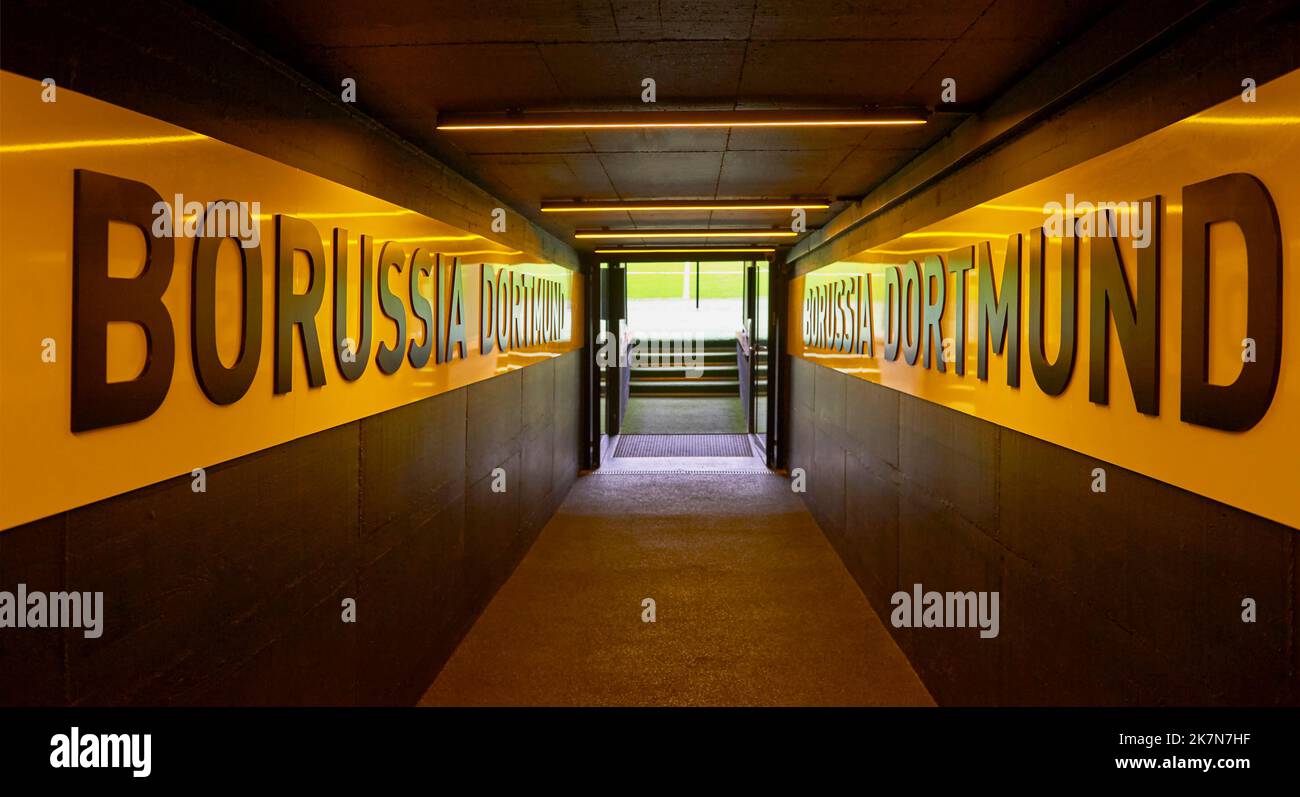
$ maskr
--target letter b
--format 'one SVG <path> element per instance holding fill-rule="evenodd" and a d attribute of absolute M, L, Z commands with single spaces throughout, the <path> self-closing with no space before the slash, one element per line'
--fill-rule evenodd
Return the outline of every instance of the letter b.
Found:
<path fill-rule="evenodd" d="M 142 183 L 78 168 L 74 174 L 73 347 L 71 429 L 77 432 L 138 421 L 148 417 L 160 407 L 169 389 L 175 362 L 175 340 L 171 317 L 162 300 L 174 267 L 174 248 L 172 238 L 156 238 L 149 233 L 152 222 L 151 208 L 162 199 L 152 187 Z M 143 371 L 133 380 L 110 383 L 107 378 L 107 330 L 110 322 L 136 323 L 145 333 L 147 352 Z M 108 275 L 110 221 L 124 222 L 138 229 L 145 243 L 144 265 L 136 278 L 119 278 Z"/>

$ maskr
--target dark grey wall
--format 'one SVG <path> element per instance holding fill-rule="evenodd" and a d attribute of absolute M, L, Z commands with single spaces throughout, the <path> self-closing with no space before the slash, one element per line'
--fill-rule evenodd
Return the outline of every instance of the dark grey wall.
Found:
<path fill-rule="evenodd" d="M 940 704 L 1296 704 L 1297 547 L 1295 530 L 1078 453 L 793 356 L 791 466 L 807 472 L 807 506 Z M 928 590 L 1000 590 L 1001 634 L 987 641 L 970 629 L 893 629 L 889 622 L 890 595 L 920 582 Z M 1243 624 L 1241 603 L 1247 596 L 1257 601 L 1258 622 Z M 1091 492 L 1094 467 L 1107 470 L 1107 492 Z"/>
<path fill-rule="evenodd" d="M 102 638 L 88 641 L 79 630 L 0 630 L 0 704 L 409 704 L 417 700 L 475 618 L 514 568 L 571 487 L 578 471 L 580 360 L 581 350 L 206 469 L 207 493 L 195 494 L 188 475 L 0 533 L 0 589 L 104 591 L 106 625 Z M 357 599 L 357 623 L 342 623 L 342 599 Z M 498 466 L 506 471 L 506 493 L 493 493 L 491 472 Z"/>

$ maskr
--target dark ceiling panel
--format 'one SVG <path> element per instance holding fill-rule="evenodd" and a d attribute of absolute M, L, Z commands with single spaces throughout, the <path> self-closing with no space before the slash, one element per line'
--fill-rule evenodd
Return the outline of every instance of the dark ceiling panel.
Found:
<path fill-rule="evenodd" d="M 454 133 L 436 134 L 466 153 L 477 154 L 558 153 L 590 153 L 593 149 L 589 134 L 582 131 L 558 130 L 530 132 L 525 136 L 510 133 L 489 134 L 477 133 Z"/>
<path fill-rule="evenodd" d="M 616 194 L 596 155 L 519 154 L 515 155 L 477 155 L 472 157 L 473 162 L 498 181 L 515 187 L 516 192 L 529 197 L 535 207 L 544 198 L 575 196 L 595 196 L 606 197 Z"/>
<path fill-rule="evenodd" d="M 813 10 L 802 0 L 759 0 L 752 33 L 753 39 L 864 39 L 877 40 L 900 39 L 954 39 L 960 36 L 990 4 L 991 0 L 865 0 L 826 2 Z"/>
<path fill-rule="evenodd" d="M 683 226 L 683 214 L 647 211 L 638 211 L 627 214 L 632 218 L 635 226 L 643 228 L 668 228 Z M 770 219 L 765 219 L 759 222 L 747 221 L 741 218 L 739 214 L 726 214 L 726 218 L 716 223 L 720 225 L 751 226 L 765 227 L 770 225 Z M 685 226 L 701 227 L 708 226 L 697 220 L 688 219 Z M 597 222 L 590 219 L 592 227 L 603 226 L 611 223 L 604 220 Z M 707 219 L 709 213 L 703 212 L 693 218 L 701 220 Z M 582 226 L 588 226 L 588 220 L 583 219 Z"/>
<path fill-rule="evenodd" d="M 923 127 L 877 128 L 722 129 L 439 133 L 434 130 L 438 111 L 494 112 L 512 109 L 648 109 L 640 100 L 642 78 L 657 81 L 657 110 L 814 108 L 937 104 L 942 78 L 956 78 L 960 104 L 981 106 L 1112 6 L 1115 0 L 826 0 L 816 3 L 799 0 L 489 0 L 433 2 L 309 0 L 192 0 L 206 12 L 334 92 L 344 76 L 358 79 L 358 107 L 566 239 L 579 226 L 765 226 L 790 223 L 785 214 L 694 211 L 689 213 L 540 214 L 540 200 L 568 198 L 860 197 L 952 130 L 965 117 L 940 113 Z M 834 211 L 808 213 L 810 230 L 832 216 Z"/>
<path fill-rule="evenodd" d="M 713 198 L 723 155 L 719 152 L 613 153 L 599 155 L 620 197 L 628 198 L 654 197 L 701 198 Z"/>
<path fill-rule="evenodd" d="M 906 103 L 939 104 L 940 81 L 951 76 L 957 81 L 957 103 L 980 103 L 1009 86 L 1023 70 L 1021 63 L 1036 63 L 1047 57 L 1053 48 L 1070 32 L 1080 30 L 1116 4 L 1110 0 L 1076 0 L 1072 2 L 1038 3 L 1031 0 L 996 0 L 963 37 L 953 43 L 901 100 Z M 1016 58 L 1007 58 L 1007 52 L 1015 52 Z"/>
<path fill-rule="evenodd" d="M 291 22 L 295 35 L 307 43 L 320 47 L 355 47 L 474 42 L 598 41 L 618 39 L 618 30 L 607 0 L 495 0 L 491 2 L 404 2 L 389 0 L 359 3 L 354 0 L 314 0 L 308 3 L 297 0 L 263 4 L 278 6 L 282 17 Z"/>
<path fill-rule="evenodd" d="M 727 150 L 761 150 L 778 151 L 801 150 L 838 150 L 856 146 L 864 140 L 870 128 L 851 127 L 847 128 L 733 128 L 727 143 Z"/>
<path fill-rule="evenodd" d="M 753 13 L 751 5 L 740 0 L 657 0 L 661 29 L 660 37 L 685 40 L 710 39 L 746 39 L 750 35 Z"/>
<path fill-rule="evenodd" d="M 666 226 L 667 222 L 660 224 L 648 224 L 638 220 L 641 215 L 623 211 L 616 212 L 588 213 L 574 215 L 565 217 L 573 227 L 594 228 L 612 227 L 611 228 L 638 226 L 646 227 L 653 226 Z"/>
<path fill-rule="evenodd" d="M 492 111 L 543 104 L 557 105 L 567 96 L 558 91 L 545 62 L 535 46 L 528 44 L 451 44 L 446 45 L 369 48 L 348 48 L 331 53 L 340 66 L 351 69 L 358 81 L 358 96 L 373 89 L 376 81 L 402 104 L 401 111 L 436 109 L 463 111 Z"/>
<path fill-rule="evenodd" d="M 760 42 L 751 42 L 740 87 L 740 95 L 758 97 L 795 97 L 845 100 L 851 98 L 858 103 L 873 102 L 883 104 L 897 103 L 899 98 L 947 48 L 949 42 L 938 40 L 894 41 Z"/>
<path fill-rule="evenodd" d="M 790 210 L 757 212 L 715 211 L 710 214 L 708 225 L 717 227 L 734 226 L 753 228 L 788 227 L 794 218 Z M 822 225 L 834 214 L 829 210 L 807 210 L 805 219 L 808 228 L 814 229 Z"/>
<path fill-rule="evenodd" d="M 660 17 L 659 4 L 653 4 L 639 0 L 611 0 L 610 5 L 613 11 L 616 25 L 621 35 L 630 40 L 644 39 L 651 40 L 663 38 L 663 28 Z"/>
<path fill-rule="evenodd" d="M 541 45 L 540 49 L 560 90 L 567 97 L 641 104 L 643 78 L 653 78 L 656 82 L 657 99 L 662 101 L 723 99 L 728 103 L 733 101 L 745 56 L 745 41 L 670 42 L 659 41 L 618 43 Z M 593 64 L 601 65 L 599 69 L 593 69 Z"/>
<path fill-rule="evenodd" d="M 1014 40 L 1022 42 L 1063 42 L 1117 6 L 1117 0 L 1060 0 L 1056 2 L 1044 3 L 1037 0 L 995 0 L 988 11 L 981 16 L 963 38 L 973 40 Z"/>
<path fill-rule="evenodd" d="M 744 151 L 729 151 L 725 153 L 718 189 L 720 195 L 738 196 L 769 195 L 776 196 L 797 194 L 811 186 L 819 186 L 826 177 L 850 152 L 849 147 L 835 150 Z"/>
<path fill-rule="evenodd" d="M 994 48 L 1019 46 L 1011 43 L 963 40 L 954 43 L 899 99 L 904 103 L 934 106 L 941 106 L 944 79 L 951 78 L 956 82 L 956 103 L 969 103 L 973 99 L 989 96 L 1014 78 L 1015 68 L 1013 64 L 989 58 L 989 51 Z"/>
<path fill-rule="evenodd" d="M 879 149 L 859 148 L 851 153 L 828 174 L 819 185 L 820 191 L 830 196 L 843 197 L 855 197 L 863 195 L 917 155 L 921 150 L 907 149 Z"/>
<path fill-rule="evenodd" d="M 642 130 L 609 130 L 591 131 L 586 134 L 593 149 L 599 152 L 625 152 L 720 151 L 727 147 L 728 129 L 677 130 L 671 129 L 646 129 Z"/>

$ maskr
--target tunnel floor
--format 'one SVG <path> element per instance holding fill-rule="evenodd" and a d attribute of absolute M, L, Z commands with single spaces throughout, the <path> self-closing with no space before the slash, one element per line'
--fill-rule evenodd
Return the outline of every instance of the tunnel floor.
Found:
<path fill-rule="evenodd" d="M 659 473 L 636 469 L 604 470 L 580 478 L 555 517 L 461 643 L 419 704 L 429 705 L 934 705 L 930 696 L 786 480 L 758 467 L 709 472 Z M 644 622 L 645 598 L 654 600 L 655 622 Z"/>

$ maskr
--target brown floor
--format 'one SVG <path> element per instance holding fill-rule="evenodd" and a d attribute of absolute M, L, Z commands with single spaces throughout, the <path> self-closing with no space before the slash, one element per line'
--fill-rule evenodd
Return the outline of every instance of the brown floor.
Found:
<path fill-rule="evenodd" d="M 930 696 L 786 480 L 773 474 L 732 472 L 655 475 L 604 473 L 580 478 L 562 508 L 468 634 L 421 701 L 421 705 L 933 705 Z M 657 623 L 642 622 L 642 599 L 656 600 Z"/>

